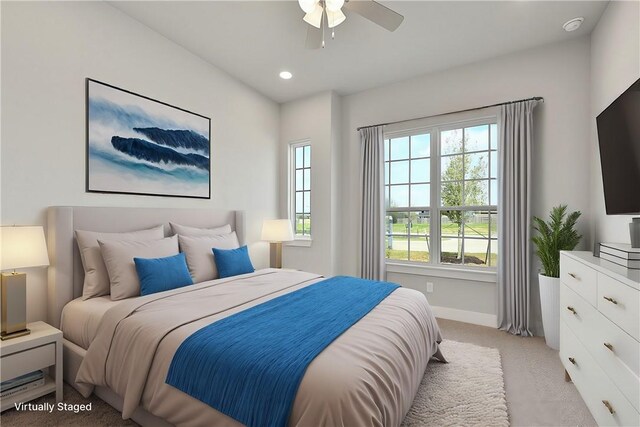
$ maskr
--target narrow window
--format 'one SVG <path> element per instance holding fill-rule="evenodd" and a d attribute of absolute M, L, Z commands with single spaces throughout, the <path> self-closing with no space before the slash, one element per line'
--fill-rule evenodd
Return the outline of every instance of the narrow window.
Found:
<path fill-rule="evenodd" d="M 291 216 L 294 222 L 294 227 L 296 238 L 310 238 L 312 229 L 311 222 L 311 144 L 306 140 L 305 142 L 291 144 L 291 175 L 290 182 L 292 183 L 291 200 Z"/>

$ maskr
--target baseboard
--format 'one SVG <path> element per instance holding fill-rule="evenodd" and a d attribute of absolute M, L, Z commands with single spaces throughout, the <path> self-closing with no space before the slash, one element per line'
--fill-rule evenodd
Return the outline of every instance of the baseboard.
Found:
<path fill-rule="evenodd" d="M 431 306 L 435 317 L 449 320 L 453 320 L 472 324 L 496 328 L 497 326 L 497 315 L 463 310 L 438 306 Z"/>

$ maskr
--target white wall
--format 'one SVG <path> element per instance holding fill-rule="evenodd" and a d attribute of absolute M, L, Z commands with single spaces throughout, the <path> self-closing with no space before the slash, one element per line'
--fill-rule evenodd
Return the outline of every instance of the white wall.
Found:
<path fill-rule="evenodd" d="M 20 3 L 2 2 L 1 50 L 2 54 L 1 85 L 1 224 L 45 224 L 45 208 L 50 205 L 173 207 L 241 209 L 247 212 L 247 238 L 256 267 L 268 267 L 268 246 L 259 241 L 262 219 L 277 217 L 277 153 L 279 126 L 279 106 L 145 26 L 103 2 L 26 2 Z M 85 193 L 85 77 L 97 79 L 210 117 L 212 121 L 212 200 L 183 199 L 142 196 Z M 28 270 L 28 320 L 46 319 L 46 272 L 42 269 Z"/>
<path fill-rule="evenodd" d="M 640 77 L 640 1 L 611 1 L 591 35 L 591 139 L 592 167 L 591 193 L 594 224 L 593 242 L 607 242 L 630 243 L 628 224 L 633 216 L 627 215 L 606 216 L 603 186 L 595 118 L 612 102 Z M 629 189 L 638 191 L 639 183 Z"/>
<path fill-rule="evenodd" d="M 285 219 L 289 213 L 289 167 L 288 160 L 290 143 L 309 139 L 311 146 L 311 208 L 312 240 L 310 246 L 296 246 L 295 242 L 283 247 L 283 267 L 300 269 L 326 275 L 335 274 L 338 250 L 336 246 L 338 208 L 337 189 L 338 185 L 337 146 L 340 135 L 340 112 L 339 99 L 333 92 L 324 92 L 307 98 L 282 104 L 280 111 L 280 148 L 279 152 L 280 166 L 280 216 Z"/>
<path fill-rule="evenodd" d="M 342 254 L 341 239 L 342 226 L 341 225 L 341 190 L 342 186 L 341 175 L 341 168 L 342 164 L 341 153 L 341 147 L 343 131 L 342 126 L 342 98 L 336 94 L 332 92 L 331 107 L 332 118 L 331 123 L 331 137 L 332 141 L 331 146 L 331 213 L 332 217 L 331 238 L 331 250 L 330 255 L 333 263 L 332 274 L 337 274 Z"/>
<path fill-rule="evenodd" d="M 590 151 L 589 39 L 584 37 L 452 69 L 343 97 L 342 186 L 341 246 L 342 250 L 340 273 L 356 275 L 358 263 L 358 181 L 359 143 L 356 127 L 424 116 L 535 96 L 545 97 L 545 103 L 537 107 L 535 114 L 534 182 L 533 187 L 533 214 L 539 216 L 546 215 L 552 206 L 565 202 L 572 209 L 584 212 L 579 227 L 585 237 L 582 247 L 587 248 L 589 240 L 590 203 L 589 180 Z M 496 315 L 496 285 L 461 280 L 454 286 L 451 281 L 434 277 L 429 278 L 396 273 L 389 277 L 407 286 L 415 287 L 428 280 L 434 282 L 434 293 L 427 295 L 433 305 Z M 534 327 L 540 333 L 537 267 L 532 271 L 533 283 L 532 296 Z"/>

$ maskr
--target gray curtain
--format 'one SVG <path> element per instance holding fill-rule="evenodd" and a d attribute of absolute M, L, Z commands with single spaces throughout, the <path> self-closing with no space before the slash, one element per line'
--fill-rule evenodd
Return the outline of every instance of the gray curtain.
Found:
<path fill-rule="evenodd" d="M 498 318 L 499 328 L 515 335 L 531 336 L 530 325 L 530 299 L 531 233 L 531 198 L 532 180 L 531 171 L 533 136 L 533 110 L 539 101 L 530 100 L 503 105 L 500 112 L 499 131 L 500 156 L 499 165 L 501 175 L 499 209 L 499 238 L 500 260 L 498 267 Z"/>
<path fill-rule="evenodd" d="M 384 248 L 384 155 L 383 126 L 364 128 L 360 130 L 361 150 L 360 174 L 361 194 L 361 220 L 360 275 L 364 278 L 376 280 L 384 280 L 385 271 Z"/>

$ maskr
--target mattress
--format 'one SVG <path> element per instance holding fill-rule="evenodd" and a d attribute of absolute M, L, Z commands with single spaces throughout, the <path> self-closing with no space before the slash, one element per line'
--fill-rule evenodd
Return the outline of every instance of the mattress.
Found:
<path fill-rule="evenodd" d="M 122 302 L 120 301 L 112 301 L 108 295 L 106 296 L 98 297 L 85 300 L 78 298 L 71 301 L 63 308 L 61 319 L 61 328 L 64 338 L 87 350 L 97 333 L 98 327 L 105 313 L 111 308 Z"/>

